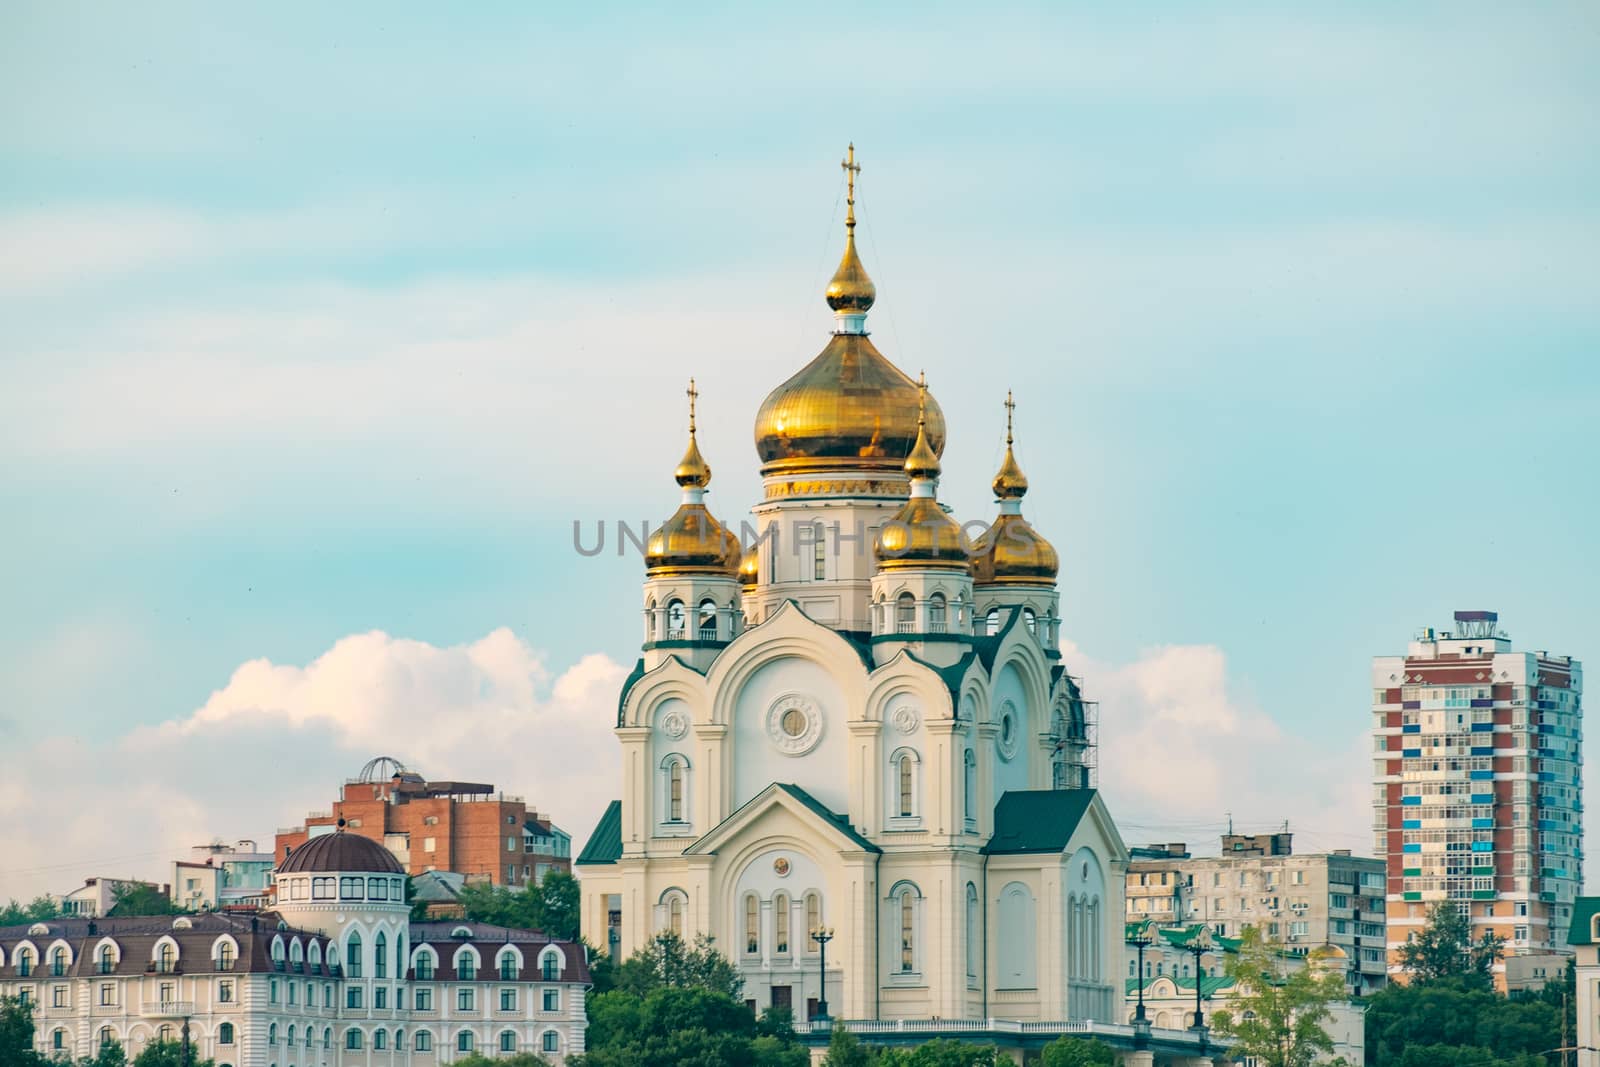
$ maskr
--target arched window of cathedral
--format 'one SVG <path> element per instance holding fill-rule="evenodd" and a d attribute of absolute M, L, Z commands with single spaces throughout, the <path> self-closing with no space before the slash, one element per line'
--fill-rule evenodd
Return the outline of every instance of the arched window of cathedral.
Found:
<path fill-rule="evenodd" d="M 1097 982 L 1102 981 L 1099 910 L 1099 901 L 1096 897 L 1088 904 L 1085 934 L 1089 965 L 1087 969 L 1089 980 Z"/>
<path fill-rule="evenodd" d="M 947 606 L 945 597 L 940 593 L 935 592 L 930 596 L 928 607 L 928 632 L 933 633 L 945 633 L 947 628 Z"/>
<path fill-rule="evenodd" d="M 915 598 L 911 592 L 902 592 L 896 600 L 895 633 L 912 633 L 915 629 Z"/>
<path fill-rule="evenodd" d="M 679 895 L 674 895 L 669 898 L 668 905 L 668 930 L 674 935 L 681 938 L 683 934 L 683 900 Z"/>
<path fill-rule="evenodd" d="M 376 936 L 374 944 L 374 978 L 386 978 L 388 974 L 388 965 L 387 938 L 385 933 L 380 930 Z"/>
<path fill-rule="evenodd" d="M 970 984 L 975 984 L 978 976 L 980 944 L 979 925 L 979 906 L 978 893 L 974 883 L 968 882 L 966 888 L 966 910 L 965 914 L 966 936 L 966 973 Z"/>
<path fill-rule="evenodd" d="M 826 541 L 824 529 L 821 523 L 815 523 L 813 527 L 814 549 L 813 548 L 814 563 L 813 578 L 817 581 L 822 581 L 826 579 Z"/>
<path fill-rule="evenodd" d="M 977 816 L 977 772 L 975 751 L 967 747 L 963 755 L 963 790 L 964 818 L 969 828 L 975 827 Z"/>
<path fill-rule="evenodd" d="M 952 621 L 954 632 L 963 633 L 967 632 L 966 606 L 959 592 L 952 603 L 953 615 Z"/>
<path fill-rule="evenodd" d="M 985 625 L 984 632 L 989 636 L 994 636 L 998 634 L 1000 627 L 1000 612 L 998 608 L 991 608 L 985 616 Z"/>
<path fill-rule="evenodd" d="M 789 954 L 790 900 L 786 893 L 778 892 L 774 898 L 774 950 L 776 954 L 785 955 Z"/>
<path fill-rule="evenodd" d="M 647 600 L 645 611 L 645 642 L 653 642 L 658 638 L 657 629 L 657 607 L 655 599 L 652 597 Z"/>
<path fill-rule="evenodd" d="M 667 631 L 666 638 L 670 640 L 680 640 L 685 638 L 686 615 L 683 601 L 674 598 L 668 603 L 666 611 L 667 617 Z"/>
<path fill-rule="evenodd" d="M 902 974 L 916 973 L 917 967 L 916 908 L 917 894 L 913 886 L 906 886 L 899 891 L 897 902 L 898 922 L 900 937 L 900 951 L 897 970 Z"/>
<path fill-rule="evenodd" d="M 818 944 L 809 937 L 811 931 L 818 930 L 822 924 L 820 906 L 820 896 L 815 892 L 808 892 L 805 897 L 806 932 L 805 943 L 807 952 L 815 952 Z"/>
<path fill-rule="evenodd" d="M 880 592 L 873 604 L 872 617 L 874 634 L 887 632 L 888 623 L 887 608 L 887 600 Z"/>
<path fill-rule="evenodd" d="M 662 809 L 665 816 L 663 822 L 680 826 L 687 822 L 688 767 L 687 760 L 681 754 L 673 753 L 665 757 L 662 764 L 663 784 Z"/>
<path fill-rule="evenodd" d="M 919 814 L 917 773 L 919 768 L 917 752 L 907 748 L 895 750 L 890 759 L 890 809 L 893 818 L 906 820 L 918 818 Z"/>
<path fill-rule="evenodd" d="M 346 946 L 346 963 L 345 976 L 349 978 L 358 978 L 362 976 L 362 944 L 359 932 L 352 930 Z"/>
<path fill-rule="evenodd" d="M 746 955 L 758 955 L 760 951 L 760 913 L 759 902 L 755 894 L 747 894 L 744 901 L 744 917 L 745 951 Z"/>
<path fill-rule="evenodd" d="M 1022 612 L 1024 625 L 1029 633 L 1033 635 L 1037 635 L 1037 618 L 1033 610 L 1025 607 Z"/>
<path fill-rule="evenodd" d="M 700 603 L 698 617 L 698 636 L 700 640 L 716 640 L 718 636 L 718 609 L 714 600 L 707 598 Z"/>

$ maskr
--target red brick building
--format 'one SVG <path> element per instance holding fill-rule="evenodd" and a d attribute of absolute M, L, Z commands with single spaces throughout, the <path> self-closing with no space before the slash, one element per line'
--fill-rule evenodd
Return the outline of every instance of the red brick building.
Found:
<path fill-rule="evenodd" d="M 358 778 L 346 781 L 330 812 L 309 813 L 302 826 L 279 830 L 275 839 L 275 856 L 281 861 L 287 850 L 295 850 L 312 838 L 334 831 L 342 818 L 346 830 L 387 846 L 411 875 L 432 871 L 452 871 L 472 880 L 516 887 L 540 880 L 549 870 L 571 871 L 570 836 L 530 808 L 522 798 L 501 793 L 491 784 L 451 781 L 429 781 L 388 757 L 378 757 L 367 764 Z"/>

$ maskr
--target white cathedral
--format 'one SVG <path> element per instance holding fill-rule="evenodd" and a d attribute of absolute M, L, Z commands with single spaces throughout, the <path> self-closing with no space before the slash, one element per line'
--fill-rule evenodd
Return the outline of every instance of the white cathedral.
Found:
<path fill-rule="evenodd" d="M 865 326 L 876 292 L 856 251 L 852 149 L 844 257 L 825 294 L 836 324 L 822 352 L 769 395 L 755 418 L 765 497 L 752 510 L 761 538 L 748 550 L 705 506 L 711 471 L 696 444 L 692 384 L 688 448 L 674 475 L 684 495 L 676 514 L 648 540 L 643 597 L 643 655 L 620 695 L 616 733 L 623 747 L 623 785 L 578 859 L 586 938 L 624 958 L 668 930 L 690 939 L 705 933 L 740 968 L 752 1007 L 789 1006 L 797 1019 L 1119 1021 L 1122 1017 L 1125 846 L 1093 782 L 1092 724 L 1077 685 L 1060 661 L 1056 552 L 1020 513 L 1027 482 L 1013 454 L 1008 396 L 1006 454 L 993 483 L 999 516 L 973 541 L 936 499 L 946 426 L 935 398 L 878 352 Z"/>

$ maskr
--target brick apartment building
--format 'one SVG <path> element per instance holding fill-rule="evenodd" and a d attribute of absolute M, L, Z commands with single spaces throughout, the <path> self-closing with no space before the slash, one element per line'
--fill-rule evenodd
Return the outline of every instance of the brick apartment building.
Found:
<path fill-rule="evenodd" d="M 411 875 L 444 870 L 497 885 L 519 886 L 539 881 L 549 870 L 571 871 L 570 836 L 530 808 L 521 797 L 501 793 L 491 784 L 451 781 L 429 781 L 387 756 L 371 760 L 356 779 L 346 780 L 330 811 L 310 813 L 301 826 L 278 830 L 273 853 L 279 861 L 311 839 L 336 830 L 343 819 L 346 830 L 373 840 L 388 848 Z"/>

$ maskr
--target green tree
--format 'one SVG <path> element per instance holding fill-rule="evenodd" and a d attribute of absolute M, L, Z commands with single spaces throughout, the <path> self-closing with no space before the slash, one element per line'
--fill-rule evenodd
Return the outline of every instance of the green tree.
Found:
<path fill-rule="evenodd" d="M 1047 1044 L 1041 1051 L 1040 1067 L 1116 1067 L 1116 1055 L 1112 1047 L 1097 1038 L 1087 1039 L 1063 1036 Z"/>
<path fill-rule="evenodd" d="M 640 997 L 662 987 L 703 989 L 720 993 L 736 1001 L 742 992 L 743 981 L 734 965 L 714 947 L 714 940 L 703 933 L 690 945 L 674 934 L 664 932 L 615 968 L 615 990 Z"/>
<path fill-rule="evenodd" d="M 1303 965 L 1291 970 L 1282 944 L 1265 938 L 1256 927 L 1245 928 L 1238 951 L 1227 958 L 1224 973 L 1234 981 L 1234 992 L 1225 1008 L 1212 1015 L 1218 1032 L 1233 1038 L 1237 1055 L 1252 1057 L 1259 1067 L 1309 1067 L 1320 1054 L 1332 1051 L 1333 1042 L 1322 1025 L 1330 1016 L 1329 1004 L 1346 997 L 1342 976 Z"/>
<path fill-rule="evenodd" d="M 405 891 L 404 900 L 411 907 L 409 919 L 413 922 L 422 922 L 430 919 L 427 910 L 427 902 L 416 899 L 416 891 L 415 876 L 408 876 L 405 883 Z"/>
<path fill-rule="evenodd" d="M 574 941 L 580 937 L 580 913 L 581 893 L 579 883 L 571 873 L 560 870 L 550 870 L 538 886 L 537 928 L 557 940 Z"/>
<path fill-rule="evenodd" d="M 480 1053 L 475 1052 L 451 1061 L 454 1067 L 549 1067 L 549 1061 L 542 1056 L 532 1052 L 520 1052 L 505 1056 L 499 1056 L 492 1059 Z"/>
<path fill-rule="evenodd" d="M 949 1039 L 934 1039 L 914 1048 L 889 1048 L 879 1051 L 876 1063 L 880 1067 L 996 1067 L 1001 1061 L 996 1046 L 987 1044 L 971 1044 Z"/>
<path fill-rule="evenodd" d="M 874 1067 L 876 1056 L 872 1049 L 864 1045 L 853 1033 L 836 1023 L 832 1032 L 828 1051 L 822 1062 L 822 1067 Z"/>
<path fill-rule="evenodd" d="M 1400 947 L 1399 956 L 1401 967 L 1409 973 L 1413 982 L 1426 982 L 1444 979 L 1459 979 L 1485 989 L 1492 985 L 1492 968 L 1503 953 L 1504 940 L 1487 931 L 1478 941 L 1473 941 L 1470 920 L 1466 913 L 1451 901 L 1440 901 L 1430 908 L 1423 930 Z"/>
<path fill-rule="evenodd" d="M 581 1067 L 806 1067 L 809 1053 L 795 1041 L 792 1031 L 785 1034 L 762 1034 L 753 1013 L 727 993 L 696 986 L 658 986 L 642 997 L 619 989 L 594 997 L 590 1002 L 587 1053 L 568 1062 Z"/>
<path fill-rule="evenodd" d="M 10 1067 L 32 1067 L 43 1062 L 34 1049 L 35 1032 L 32 1005 L 23 1003 L 15 996 L 0 997 L 0 1064 Z"/>
<path fill-rule="evenodd" d="M 48 921 L 61 917 L 61 911 L 57 904 L 47 896 L 39 896 L 25 906 L 12 898 L 4 908 L 0 908 L 0 927 Z"/>
<path fill-rule="evenodd" d="M 124 1047 L 119 1041 L 113 1040 L 103 1043 L 95 1056 L 79 1059 L 79 1067 L 126 1067 L 128 1061 Z"/>
<path fill-rule="evenodd" d="M 184 909 L 175 904 L 157 887 L 145 883 L 119 882 L 113 888 L 113 904 L 107 913 L 108 917 L 161 916 L 184 914 Z"/>
<path fill-rule="evenodd" d="M 186 1067 L 183 1044 L 178 1041 L 158 1041 L 147 1044 L 134 1060 L 132 1067 Z M 213 1060 L 201 1057 L 191 1045 L 187 1067 L 215 1067 Z"/>
<path fill-rule="evenodd" d="M 1477 982 L 1459 978 L 1412 984 L 1392 984 L 1366 1000 L 1365 1041 L 1368 1067 L 1431 1067 L 1436 1063 L 1505 1067 L 1562 1045 L 1562 993 L 1567 987 L 1564 981 L 1551 982 L 1542 992 L 1503 996 Z M 1570 992 L 1567 1001 L 1567 1035 L 1575 1033 Z"/>

